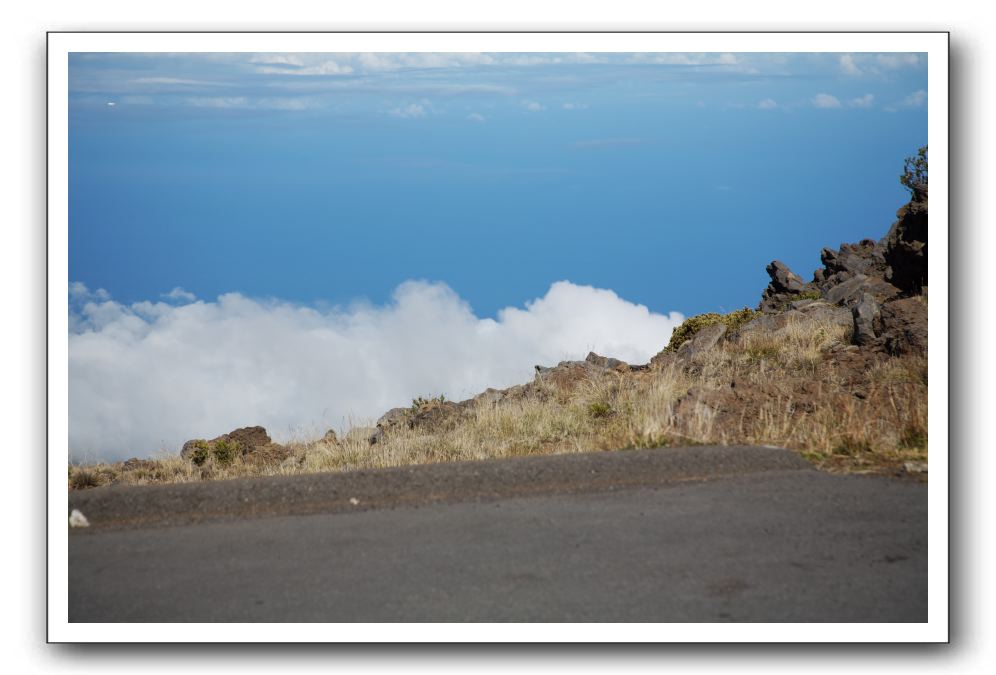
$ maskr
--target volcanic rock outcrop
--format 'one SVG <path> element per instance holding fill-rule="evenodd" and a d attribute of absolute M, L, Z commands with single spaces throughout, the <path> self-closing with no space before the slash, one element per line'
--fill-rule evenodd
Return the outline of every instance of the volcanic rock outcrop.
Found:
<path fill-rule="evenodd" d="M 824 248 L 821 255 L 823 267 L 815 271 L 812 281 L 805 283 L 783 263 L 774 260 L 767 268 L 771 281 L 762 295 L 758 310 L 765 314 L 783 316 L 809 305 L 826 303 L 829 307 L 850 309 L 853 345 L 882 350 L 895 355 L 927 351 L 926 305 L 918 298 L 925 298 L 927 286 L 927 242 L 928 198 L 927 187 L 914 191 L 913 199 L 897 211 L 897 219 L 879 242 L 868 239 L 855 243 L 844 243 L 837 249 Z"/>
<path fill-rule="evenodd" d="M 284 446 L 274 443 L 263 427 L 254 426 L 237 429 L 210 440 L 198 439 L 187 441 L 181 449 L 181 457 L 190 461 L 199 466 L 210 462 L 222 465 L 230 464 L 237 459 L 250 462 L 279 462 L 287 458 L 289 451 Z"/>

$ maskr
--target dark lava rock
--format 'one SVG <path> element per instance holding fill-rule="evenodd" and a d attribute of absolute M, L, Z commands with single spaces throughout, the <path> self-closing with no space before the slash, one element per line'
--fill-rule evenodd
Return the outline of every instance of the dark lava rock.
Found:
<path fill-rule="evenodd" d="M 794 301 L 798 300 L 800 295 L 808 290 L 814 290 L 813 286 L 806 283 L 787 266 L 782 262 L 774 260 L 765 268 L 771 280 L 764 291 L 758 309 L 766 313 L 775 313 L 783 310 Z"/>
<path fill-rule="evenodd" d="M 850 308 L 856 306 L 867 295 L 879 302 L 883 302 L 899 294 L 899 289 L 878 277 L 870 277 L 863 274 L 856 275 L 828 289 L 825 293 L 826 301 L 832 304 Z"/>
<path fill-rule="evenodd" d="M 859 303 L 852 308 L 853 325 L 852 338 L 853 343 L 860 346 L 872 345 L 877 338 L 875 328 L 880 318 L 880 309 L 878 304 L 872 296 L 865 294 Z"/>
<path fill-rule="evenodd" d="M 927 283 L 927 243 L 928 205 L 926 188 L 916 194 L 917 199 L 912 200 L 897 212 L 897 219 L 880 243 L 884 258 L 889 267 L 886 279 L 908 294 L 919 294 Z"/>
<path fill-rule="evenodd" d="M 805 284 L 801 278 L 782 262 L 774 260 L 765 268 L 771 279 L 769 286 L 773 293 L 800 293 L 805 289 Z"/>
<path fill-rule="evenodd" d="M 883 304 L 880 310 L 880 337 L 884 350 L 893 355 L 912 354 L 926 354 L 928 342 L 927 306 L 920 298 L 910 297 Z"/>
<path fill-rule="evenodd" d="M 390 410 L 378 419 L 375 432 L 369 436 L 369 443 L 374 444 L 381 442 L 386 434 L 395 429 L 404 428 L 410 429 L 419 428 L 432 432 L 444 430 L 453 426 L 463 417 L 467 410 L 467 406 L 463 404 L 433 399 L 421 402 L 408 408 L 395 408 Z"/>

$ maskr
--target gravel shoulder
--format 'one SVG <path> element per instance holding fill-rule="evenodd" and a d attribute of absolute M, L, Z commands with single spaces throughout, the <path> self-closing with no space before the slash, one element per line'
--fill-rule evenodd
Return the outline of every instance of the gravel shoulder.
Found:
<path fill-rule="evenodd" d="M 813 466 L 797 455 L 780 448 L 741 446 L 697 446 L 591 453 L 449 463 L 333 473 L 160 485 L 116 485 L 69 492 L 69 508 L 83 512 L 91 527 L 71 530 L 73 536 L 110 528 L 181 525 L 218 520 L 272 516 L 346 512 L 445 503 L 483 501 L 535 495 L 576 494 L 617 490 L 626 488 L 671 485 L 774 470 L 813 471 Z"/>

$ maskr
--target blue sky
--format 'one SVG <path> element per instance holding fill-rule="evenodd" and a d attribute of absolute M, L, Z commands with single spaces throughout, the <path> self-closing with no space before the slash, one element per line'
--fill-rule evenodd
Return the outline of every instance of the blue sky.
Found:
<path fill-rule="evenodd" d="M 655 311 L 704 312 L 755 306 L 767 280 L 763 266 L 778 257 L 807 279 L 819 264 L 820 247 L 884 234 L 905 195 L 897 180 L 904 157 L 926 142 L 926 56 L 910 54 L 73 54 L 70 60 L 70 279 L 108 292 L 123 303 L 154 299 L 178 286 L 204 299 L 231 291 L 313 305 L 387 301 L 398 284 L 414 278 L 445 282 L 482 317 L 541 296 L 558 279 L 607 289 Z"/>

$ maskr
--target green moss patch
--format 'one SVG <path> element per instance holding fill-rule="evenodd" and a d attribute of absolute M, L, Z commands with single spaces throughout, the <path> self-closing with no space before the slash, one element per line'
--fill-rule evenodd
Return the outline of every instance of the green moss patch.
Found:
<path fill-rule="evenodd" d="M 686 341 L 690 339 L 705 327 L 719 323 L 725 324 L 729 332 L 735 331 L 755 317 L 759 313 L 752 309 L 746 308 L 726 314 L 710 313 L 702 314 L 688 318 L 678 327 L 674 331 L 664 352 L 674 352 Z"/>

